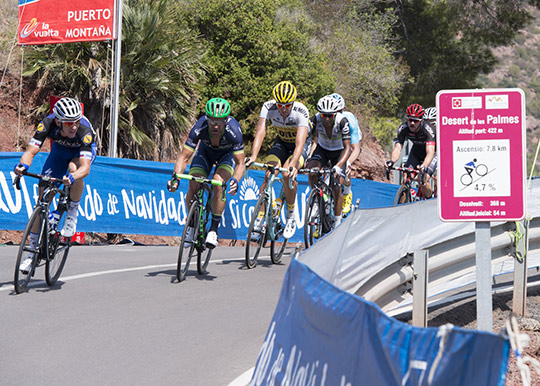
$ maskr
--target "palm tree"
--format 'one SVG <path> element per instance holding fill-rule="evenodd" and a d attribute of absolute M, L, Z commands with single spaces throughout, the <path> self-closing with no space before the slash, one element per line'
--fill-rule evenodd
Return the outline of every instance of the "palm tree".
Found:
<path fill-rule="evenodd" d="M 121 77 L 119 103 L 119 126 L 118 153 L 120 157 L 159 160 L 169 160 L 173 158 L 197 110 L 198 94 L 195 89 L 205 75 L 201 60 L 204 53 L 200 39 L 179 22 L 174 4 L 163 0 L 155 2 L 148 0 L 139 1 L 128 0 L 123 8 Z M 83 43 L 59 44 L 34 47 L 27 56 L 28 69 L 24 75 L 37 77 L 38 85 L 57 95 L 69 95 L 79 98 L 85 105 L 85 113 L 100 134 L 100 154 L 107 154 L 108 140 L 108 131 L 100 129 L 109 127 L 110 89 L 110 42 L 87 42 Z"/>

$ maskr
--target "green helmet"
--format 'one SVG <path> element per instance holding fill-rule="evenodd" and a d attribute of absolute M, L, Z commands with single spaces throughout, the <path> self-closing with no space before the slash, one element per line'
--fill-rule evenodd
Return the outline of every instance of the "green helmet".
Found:
<path fill-rule="evenodd" d="M 220 98 L 211 98 L 207 103 L 205 108 L 207 116 L 214 118 L 223 118 L 227 117 L 230 113 L 231 108 L 229 103 L 227 100 Z"/>

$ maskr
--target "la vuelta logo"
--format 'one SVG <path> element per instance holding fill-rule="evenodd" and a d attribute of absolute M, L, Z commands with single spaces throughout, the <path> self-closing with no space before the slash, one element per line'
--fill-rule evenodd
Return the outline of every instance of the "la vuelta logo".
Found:
<path fill-rule="evenodd" d="M 232 228 L 237 229 L 244 227 L 248 227 L 255 205 L 260 194 L 260 191 L 255 180 L 251 177 L 248 177 L 242 180 L 239 192 L 239 200 L 232 198 L 229 203 L 229 208 L 232 219 Z"/>
<path fill-rule="evenodd" d="M 30 22 L 25 25 L 21 31 L 20 36 L 23 39 L 27 37 L 34 31 L 35 31 L 38 26 L 37 18 L 33 18 Z"/>

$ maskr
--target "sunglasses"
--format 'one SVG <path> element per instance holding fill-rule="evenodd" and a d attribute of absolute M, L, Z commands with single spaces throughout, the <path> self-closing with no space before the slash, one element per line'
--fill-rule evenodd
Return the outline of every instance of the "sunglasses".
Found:
<path fill-rule="evenodd" d="M 329 114 L 325 114 L 321 113 L 321 116 L 324 118 L 332 118 L 336 115 L 335 113 Z"/>
<path fill-rule="evenodd" d="M 78 121 L 74 121 L 76 122 L 62 122 L 62 124 L 68 127 L 72 127 L 80 122 Z"/>
<path fill-rule="evenodd" d="M 421 121 L 421 119 L 418 119 L 408 118 L 408 121 L 413 123 L 417 123 Z"/>
<path fill-rule="evenodd" d="M 292 103 L 283 104 L 279 103 L 276 103 L 277 107 L 280 108 L 288 108 L 294 104 Z"/>
<path fill-rule="evenodd" d="M 207 120 L 209 125 L 219 125 L 225 123 L 227 120 L 227 118 L 211 118 L 207 116 Z"/>

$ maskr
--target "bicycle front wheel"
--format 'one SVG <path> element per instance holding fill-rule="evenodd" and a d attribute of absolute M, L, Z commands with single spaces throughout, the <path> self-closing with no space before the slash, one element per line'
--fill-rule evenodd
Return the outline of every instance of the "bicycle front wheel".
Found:
<path fill-rule="evenodd" d="M 207 273 L 207 267 L 212 254 L 213 249 L 205 246 L 205 242 L 208 231 L 207 230 L 208 215 L 209 211 L 208 205 L 206 209 L 207 212 L 202 215 L 206 218 L 204 222 L 203 228 L 204 232 L 199 238 L 199 243 L 200 247 L 197 258 L 197 268 L 198 274 L 203 274 Z"/>
<path fill-rule="evenodd" d="M 30 238 L 31 230 L 35 223 L 39 224 L 40 234 L 43 227 L 42 222 L 44 221 L 42 208 L 38 207 L 34 209 L 34 210 L 25 228 L 18 252 L 15 266 L 14 279 L 14 287 L 17 294 L 24 292 L 30 280 L 33 275 L 39 259 L 41 251 L 40 245 L 42 241 L 43 235 L 39 239 L 38 245 L 32 248 L 30 246 Z M 20 266 L 27 257 L 31 256 L 33 254 L 33 260 L 31 266 L 27 268 L 27 271 L 23 272 L 20 270 Z"/>
<path fill-rule="evenodd" d="M 259 229 L 255 229 L 255 223 L 263 204 L 269 205 L 269 201 L 266 194 L 262 194 L 259 198 L 252 214 L 246 240 L 245 257 L 247 267 L 251 269 L 257 265 L 258 258 L 261 249 L 265 241 L 266 235 L 266 216 L 263 216 Z"/>
<path fill-rule="evenodd" d="M 408 186 L 406 185 L 401 185 L 398 190 L 395 197 L 394 201 L 394 205 L 396 205 L 408 203 L 411 201 L 410 191 Z"/>
<path fill-rule="evenodd" d="M 200 208 L 199 203 L 197 201 L 193 202 L 187 217 L 186 220 L 179 251 L 177 266 L 177 280 L 180 282 L 185 279 L 192 257 L 199 253 L 199 252 L 195 246 L 195 244 L 199 236 L 199 230 L 198 228 Z M 194 226 L 193 236 L 191 240 L 186 240 L 188 233 L 189 226 Z"/>
<path fill-rule="evenodd" d="M 287 243 L 288 239 L 283 239 L 280 247 L 276 247 L 276 241 L 282 236 L 284 229 L 285 225 L 281 221 L 281 212 L 286 205 L 282 205 L 279 215 L 273 217 L 273 222 L 272 226 L 274 227 L 274 233 L 275 237 L 274 240 L 271 240 L 270 247 L 270 254 L 271 260 L 273 264 L 277 264 L 281 259 L 285 250 Z"/>
<path fill-rule="evenodd" d="M 321 210 L 325 210 L 320 199 L 320 194 L 318 190 L 312 190 L 308 198 L 307 203 L 304 220 L 305 223 L 304 228 L 304 238 L 306 249 L 313 245 L 316 238 L 320 237 L 322 233 L 322 214 Z"/>
<path fill-rule="evenodd" d="M 65 264 L 71 245 L 71 238 L 62 237 L 58 230 L 52 235 L 50 235 L 49 242 L 49 255 L 46 262 L 45 278 L 48 285 L 51 286 L 55 284 L 60 276 Z"/>

